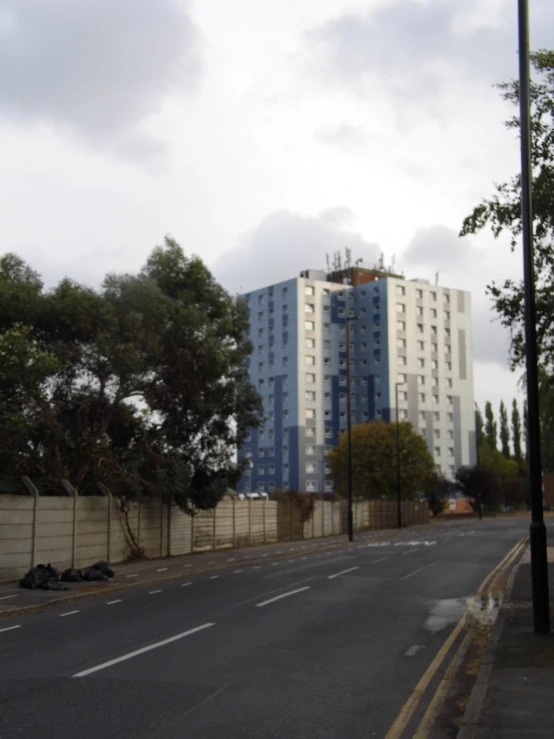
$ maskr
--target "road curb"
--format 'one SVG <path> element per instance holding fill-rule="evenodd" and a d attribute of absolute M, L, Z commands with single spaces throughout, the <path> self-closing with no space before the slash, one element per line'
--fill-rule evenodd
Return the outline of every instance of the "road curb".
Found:
<path fill-rule="evenodd" d="M 478 672 L 477 677 L 462 719 L 461 727 L 457 735 L 457 739 L 484 739 L 487 733 L 485 728 L 480 725 L 480 721 L 485 700 L 489 689 L 497 646 L 504 626 L 507 610 L 502 604 L 495 622 Z M 529 548 L 528 544 L 522 551 L 516 564 L 512 567 L 503 596 L 503 604 L 509 601 L 516 575 L 525 554 Z"/>

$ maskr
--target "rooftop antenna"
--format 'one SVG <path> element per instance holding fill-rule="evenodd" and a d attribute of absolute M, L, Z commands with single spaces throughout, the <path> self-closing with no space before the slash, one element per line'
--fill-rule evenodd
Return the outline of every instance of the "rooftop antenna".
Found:
<path fill-rule="evenodd" d="M 439 278 L 439 274 L 438 270 L 435 274 L 435 285 L 438 285 Z"/>
<path fill-rule="evenodd" d="M 328 273 L 331 271 L 330 266 L 330 262 L 329 255 L 330 254 L 326 253 L 326 261 L 327 271 Z"/>
<path fill-rule="evenodd" d="M 349 247 L 345 247 L 345 266 L 346 268 L 350 268 L 351 264 L 351 250 Z"/>
<path fill-rule="evenodd" d="M 337 253 L 337 258 L 338 268 L 340 271 L 341 267 L 341 255 L 339 250 Z"/>

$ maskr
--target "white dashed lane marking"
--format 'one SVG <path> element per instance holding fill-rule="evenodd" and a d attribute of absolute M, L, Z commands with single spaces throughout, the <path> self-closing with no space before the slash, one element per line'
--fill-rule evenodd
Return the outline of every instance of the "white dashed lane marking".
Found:
<path fill-rule="evenodd" d="M 59 617 L 64 617 L 72 615 L 79 613 L 79 610 L 75 610 L 61 614 L 59 614 Z"/>
<path fill-rule="evenodd" d="M 310 586 L 304 586 L 304 587 L 293 590 L 274 597 L 265 601 L 256 604 L 256 607 L 263 607 L 281 599 L 286 598 L 293 595 L 304 591 L 310 589 Z"/>
<path fill-rule="evenodd" d="M 350 568 L 328 576 L 328 579 L 333 579 L 340 576 L 354 571 L 360 569 L 358 568 L 360 567 L 357 566 Z"/>
<path fill-rule="evenodd" d="M 193 634 L 215 625 L 212 623 L 207 623 L 164 640 L 144 647 L 88 669 L 73 675 L 73 678 L 82 678 L 86 676 L 137 656 L 152 650 L 166 645 Z"/>
<path fill-rule="evenodd" d="M 113 605 L 122 602 L 122 599 L 118 599 L 111 601 L 107 602 L 107 605 Z"/>
<path fill-rule="evenodd" d="M 154 590 L 149 592 L 148 594 L 150 595 L 157 594 L 162 592 L 161 589 L 157 589 L 159 590 Z"/>
<path fill-rule="evenodd" d="M 21 628 L 21 626 L 19 625 L 13 625 L 15 626 L 5 627 L 7 628 L 0 629 L 0 633 L 9 631 Z"/>

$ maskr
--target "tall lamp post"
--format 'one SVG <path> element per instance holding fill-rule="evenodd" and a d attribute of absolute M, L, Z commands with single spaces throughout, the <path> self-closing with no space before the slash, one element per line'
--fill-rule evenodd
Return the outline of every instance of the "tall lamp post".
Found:
<path fill-rule="evenodd" d="M 398 401 L 398 388 L 405 384 L 398 381 L 395 385 L 396 417 L 396 475 L 397 497 L 397 528 L 402 529 L 402 496 L 401 485 L 400 452 L 399 414 Z"/>
<path fill-rule="evenodd" d="M 347 370 L 347 442 L 348 446 L 347 455 L 347 482 L 348 504 L 348 534 L 349 542 L 353 541 L 354 528 L 353 523 L 353 497 L 352 474 L 352 454 L 351 431 L 351 383 L 350 360 L 350 323 L 359 319 L 354 316 L 347 316 L 346 320 L 347 338 L 346 336 Z"/>
<path fill-rule="evenodd" d="M 522 209 L 521 213 L 523 254 L 525 329 L 526 373 L 527 380 L 529 459 L 532 521 L 530 527 L 530 541 L 534 632 L 540 634 L 550 633 L 550 617 L 546 530 L 543 513 L 542 474 L 538 386 L 538 360 L 536 324 L 533 233 L 531 141 L 529 46 L 529 23 L 528 0 L 518 0 L 519 68 L 521 164 L 521 193 Z"/>

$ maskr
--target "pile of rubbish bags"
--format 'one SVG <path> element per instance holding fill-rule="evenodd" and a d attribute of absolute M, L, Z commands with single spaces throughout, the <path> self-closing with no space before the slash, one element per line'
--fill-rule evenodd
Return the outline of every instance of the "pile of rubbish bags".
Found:
<path fill-rule="evenodd" d="M 47 565 L 40 564 L 30 569 L 19 583 L 20 587 L 30 589 L 53 590 L 67 590 L 66 583 L 86 581 L 91 582 L 107 581 L 115 576 L 115 572 L 112 565 L 109 562 L 101 560 L 85 570 L 70 568 L 59 574 L 58 570 L 49 564 Z"/>

